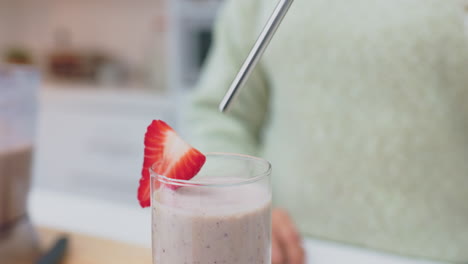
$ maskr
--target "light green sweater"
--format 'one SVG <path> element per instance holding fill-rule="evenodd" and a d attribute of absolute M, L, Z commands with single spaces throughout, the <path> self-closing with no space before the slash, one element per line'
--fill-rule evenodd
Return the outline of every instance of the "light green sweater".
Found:
<path fill-rule="evenodd" d="M 410 256 L 431 258 L 451 262 L 468 262 L 468 43 L 463 26 L 463 6 L 460 0 L 296 0 L 256 71 L 236 102 L 233 111 L 225 116 L 217 112 L 217 106 L 277 1 L 273 0 L 231 0 L 223 11 L 216 29 L 215 45 L 194 98 L 192 108 L 188 116 L 193 134 L 192 143 L 204 151 L 238 152 L 262 156 L 273 163 L 274 200 L 277 205 L 288 209 L 305 235 L 347 243 Z"/>

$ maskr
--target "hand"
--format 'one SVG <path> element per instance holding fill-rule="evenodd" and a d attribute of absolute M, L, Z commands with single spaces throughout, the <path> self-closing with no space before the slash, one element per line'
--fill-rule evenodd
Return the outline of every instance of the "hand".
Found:
<path fill-rule="evenodd" d="M 272 264 L 305 264 L 305 252 L 302 245 L 301 237 L 294 224 L 289 216 L 287 212 L 281 209 L 274 209 L 272 215 Z"/>

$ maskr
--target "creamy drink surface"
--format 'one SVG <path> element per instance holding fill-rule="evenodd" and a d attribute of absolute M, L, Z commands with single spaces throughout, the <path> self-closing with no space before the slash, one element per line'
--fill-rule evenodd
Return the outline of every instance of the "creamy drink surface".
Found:
<path fill-rule="evenodd" d="M 259 185 L 253 184 L 225 187 L 181 187 L 175 191 L 169 188 L 162 188 L 154 193 L 153 222 L 153 246 L 154 264 L 231 264 L 235 263 L 242 264 L 270 264 L 270 230 L 271 198 L 268 192 Z"/>

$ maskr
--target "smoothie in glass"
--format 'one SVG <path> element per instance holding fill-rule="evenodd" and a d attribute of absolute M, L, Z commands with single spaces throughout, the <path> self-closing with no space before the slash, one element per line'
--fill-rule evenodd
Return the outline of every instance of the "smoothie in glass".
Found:
<path fill-rule="evenodd" d="M 247 156 L 232 154 L 208 154 L 206 163 L 198 175 L 189 181 L 180 181 L 171 179 L 152 173 L 151 177 L 152 191 L 153 258 L 154 264 L 195 264 L 220 263 L 230 264 L 235 263 L 250 264 L 271 263 L 270 237 L 271 233 L 271 207 L 270 164 L 264 160 Z"/>

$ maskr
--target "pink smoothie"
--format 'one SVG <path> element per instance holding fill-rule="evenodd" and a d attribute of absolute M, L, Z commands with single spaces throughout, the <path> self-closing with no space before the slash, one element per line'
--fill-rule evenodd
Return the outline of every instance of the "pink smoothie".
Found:
<path fill-rule="evenodd" d="M 153 209 L 153 246 L 154 264 L 231 264 L 235 263 L 242 264 L 270 264 L 270 229 L 271 199 L 270 194 L 259 185 L 252 184 L 230 187 L 183 187 L 175 191 L 165 187 L 154 193 L 155 205 Z"/>

